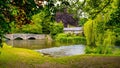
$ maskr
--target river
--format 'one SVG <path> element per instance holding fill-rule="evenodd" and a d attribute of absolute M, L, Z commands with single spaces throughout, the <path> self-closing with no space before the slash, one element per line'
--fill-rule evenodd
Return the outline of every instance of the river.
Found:
<path fill-rule="evenodd" d="M 81 44 L 74 44 L 66 43 L 68 44 L 59 43 L 54 41 L 40 40 L 9 40 L 6 42 L 8 45 L 12 45 L 10 46 L 21 48 L 25 48 L 37 51 L 38 52 L 49 55 L 55 57 L 67 56 L 76 55 L 84 54 L 84 52 L 85 46 Z"/>

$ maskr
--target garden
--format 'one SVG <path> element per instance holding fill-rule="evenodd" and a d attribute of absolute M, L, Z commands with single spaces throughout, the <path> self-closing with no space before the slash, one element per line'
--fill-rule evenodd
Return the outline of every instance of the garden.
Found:
<path fill-rule="evenodd" d="M 0 3 L 0 68 L 120 68 L 120 64 L 119 66 L 120 60 L 120 1 L 118 0 L 104 0 L 106 1 L 100 0 L 70 0 L 5 0 L 7 1 L 1 0 Z M 44 43 L 47 47 L 48 48 L 55 47 L 59 47 L 63 46 L 63 44 L 67 46 L 74 45 L 83 45 L 85 49 L 83 54 L 69 55 L 71 56 L 54 57 L 49 54 L 45 53 L 38 52 L 33 49 L 30 49 L 30 47 L 37 48 L 39 48 L 35 45 L 39 45 L 37 44 L 34 45 L 36 46 L 29 46 L 28 49 L 24 42 L 23 44 L 24 44 L 26 48 L 22 47 L 15 47 L 6 43 L 8 41 L 5 36 L 5 34 L 18 34 L 16 33 L 29 34 L 42 34 L 49 35 L 51 40 L 46 39 L 45 43 L 37 40 L 37 42 Z M 63 29 L 66 28 L 74 28 L 77 27 L 82 27 L 82 33 L 75 34 L 74 32 L 65 33 Z M 18 44 L 17 42 L 18 46 L 21 40 L 18 40 L 17 40 L 19 42 Z M 70 50 L 69 46 L 66 50 Z M 35 43 L 33 39 L 32 44 Z M 51 44 L 55 42 L 58 42 L 55 44 Z M 75 53 L 75 50 L 71 51 Z M 12 41 L 12 45 L 13 43 L 15 41 Z M 23 41 L 25 42 L 25 40 L 22 40 Z"/>

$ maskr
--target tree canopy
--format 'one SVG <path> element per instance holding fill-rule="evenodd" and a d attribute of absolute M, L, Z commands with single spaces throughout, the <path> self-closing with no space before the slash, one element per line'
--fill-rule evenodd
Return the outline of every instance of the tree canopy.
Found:
<path fill-rule="evenodd" d="M 56 23 L 55 20 L 59 21 L 60 18 L 66 26 L 66 22 L 74 25 L 78 25 L 76 23 L 77 21 L 81 23 L 85 23 L 87 20 L 90 21 L 94 22 L 98 21 L 99 23 L 98 19 L 102 18 L 105 19 L 104 23 L 105 27 L 100 27 L 99 29 L 104 30 L 103 32 L 108 29 L 113 30 L 116 34 L 116 36 L 119 36 L 120 32 L 119 34 L 120 19 L 119 21 L 120 13 L 120 1 L 118 0 L 1 0 L 0 3 L 0 37 L 0 41 L 2 41 L 3 36 L 6 32 L 7 33 L 23 32 L 29 32 L 30 29 L 33 33 L 34 33 L 34 31 L 32 31 L 32 25 L 34 25 L 33 30 L 35 29 L 36 31 L 40 31 L 41 32 L 36 32 L 35 33 L 47 33 L 47 34 L 51 33 L 50 27 L 51 29 L 53 24 L 55 28 L 54 22 L 55 23 Z M 66 9 L 65 11 L 64 13 L 64 8 Z M 65 20 L 63 20 L 64 17 Z M 29 28 L 29 29 L 27 28 L 28 26 Z M 61 24 L 60 25 L 62 28 Z M 56 29 L 58 30 L 57 27 Z M 60 32 L 62 32 L 61 30 Z M 54 33 L 53 31 L 52 33 Z M 56 16 L 57 15 L 59 16 Z M 64 22 L 65 21 L 65 24 Z M 103 21 L 102 22 L 103 24 Z"/>

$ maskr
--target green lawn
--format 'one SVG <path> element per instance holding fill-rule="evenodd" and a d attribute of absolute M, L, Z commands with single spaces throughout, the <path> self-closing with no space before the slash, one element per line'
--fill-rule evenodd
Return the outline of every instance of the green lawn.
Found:
<path fill-rule="evenodd" d="M 66 57 L 56 58 L 45 56 L 43 56 L 43 55 L 32 50 L 20 48 L 16 48 L 8 46 L 4 44 L 4 46 L 1 50 L 0 48 L 1 52 L 0 57 L 0 68 L 120 68 L 120 64 L 119 66 L 120 60 L 120 55 L 116 54 L 118 55 L 79 55 Z"/>

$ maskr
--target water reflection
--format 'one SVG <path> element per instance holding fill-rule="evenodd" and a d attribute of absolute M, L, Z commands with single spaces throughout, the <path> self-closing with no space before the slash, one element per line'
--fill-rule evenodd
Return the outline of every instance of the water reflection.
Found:
<path fill-rule="evenodd" d="M 53 47 L 52 43 L 53 45 L 53 42 L 52 41 L 40 40 L 10 40 L 6 42 L 8 45 L 12 45 L 14 47 L 22 48 L 35 49 L 41 49 Z"/>
<path fill-rule="evenodd" d="M 53 41 L 48 40 L 50 41 L 46 40 L 8 40 L 6 43 L 9 45 L 13 45 L 11 46 L 21 48 L 34 49 L 43 49 L 48 48 L 55 47 L 64 46 L 73 45 L 75 44 L 69 43 L 61 43 Z"/>
<path fill-rule="evenodd" d="M 55 57 L 66 56 L 68 56 L 80 54 L 84 54 L 84 52 L 85 46 L 83 45 L 78 45 L 69 43 L 65 44 L 56 42 L 55 41 L 41 40 L 10 40 L 6 42 L 8 45 L 12 45 L 13 47 L 24 48 L 32 49 L 38 51 L 36 52 L 40 52 L 44 54 L 48 54 Z"/>
<path fill-rule="evenodd" d="M 70 46 L 66 46 L 56 47 L 44 49 L 39 50 L 35 50 L 38 52 L 49 55 L 55 57 L 67 56 L 76 55 L 84 54 L 84 52 L 85 46 L 83 45 L 72 45 Z"/>

